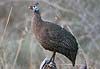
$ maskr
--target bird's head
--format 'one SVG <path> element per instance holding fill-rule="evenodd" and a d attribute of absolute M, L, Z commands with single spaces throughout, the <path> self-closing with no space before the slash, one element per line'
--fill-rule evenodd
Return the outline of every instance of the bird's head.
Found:
<path fill-rule="evenodd" d="M 29 6 L 29 10 L 30 9 L 35 12 L 39 12 L 39 3 L 35 2 L 34 2 Z"/>

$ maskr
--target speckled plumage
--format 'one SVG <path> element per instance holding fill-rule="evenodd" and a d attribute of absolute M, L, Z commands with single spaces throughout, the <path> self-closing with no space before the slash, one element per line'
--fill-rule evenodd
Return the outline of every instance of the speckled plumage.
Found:
<path fill-rule="evenodd" d="M 60 26 L 50 22 L 44 21 L 41 19 L 40 13 L 38 10 L 37 12 L 33 12 L 33 23 L 32 21 L 33 25 L 33 31 L 37 39 L 41 45 L 41 46 L 47 50 L 48 50 L 60 53 L 64 55 L 70 60 L 71 60 L 71 61 L 74 67 L 75 63 L 76 57 L 78 49 L 78 44 L 75 38 L 71 33 Z"/>

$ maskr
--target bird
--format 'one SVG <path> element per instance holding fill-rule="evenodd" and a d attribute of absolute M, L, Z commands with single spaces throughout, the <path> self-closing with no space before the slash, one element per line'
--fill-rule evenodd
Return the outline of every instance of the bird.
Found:
<path fill-rule="evenodd" d="M 75 37 L 75 36 L 72 35 L 71 32 L 70 32 L 64 28 L 63 28 L 59 25 L 56 24 L 42 19 L 41 16 L 40 10 L 40 6 L 38 2 L 32 2 L 30 6 L 28 7 L 32 12 L 32 30 L 35 35 L 36 38 L 42 47 L 46 50 L 52 51 L 53 53 L 52 57 L 50 58 L 50 62 L 55 60 L 55 57 L 56 53 L 59 53 L 65 56 L 71 61 L 73 66 L 75 66 L 75 63 L 78 50 L 78 43 Z"/>

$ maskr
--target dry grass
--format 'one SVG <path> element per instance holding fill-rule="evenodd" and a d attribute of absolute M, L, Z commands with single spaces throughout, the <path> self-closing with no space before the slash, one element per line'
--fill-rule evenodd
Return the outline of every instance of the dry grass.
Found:
<path fill-rule="evenodd" d="M 32 49 L 31 51 L 32 48 L 33 36 L 32 36 L 30 44 L 30 68 L 28 69 L 33 69 L 34 68 L 32 62 L 33 58 L 32 60 Z"/>
<path fill-rule="evenodd" d="M 11 7 L 10 10 L 9 14 L 7 18 L 6 24 L 2 35 L 0 39 L 0 44 L 2 47 L 2 43 L 6 33 L 7 27 L 9 23 L 10 18 L 12 11 L 13 7 Z M 1 65 L 2 63 L 1 68 L 3 69 L 7 69 L 6 62 L 6 56 L 7 52 L 6 54 L 5 49 L 1 48 L 0 53 L 2 53 L 2 57 L 0 58 L 1 60 Z"/>
<path fill-rule="evenodd" d="M 14 69 L 16 69 L 16 67 L 15 67 L 17 64 L 18 57 L 22 49 L 22 46 L 27 30 L 28 32 L 27 27 L 28 26 L 25 26 L 25 30 L 21 31 L 20 35 L 21 34 L 19 41 L 18 39 L 18 44 L 16 53 L 14 59 L 13 64 L 11 64 L 11 68 Z M 33 63 L 34 58 L 33 57 L 32 45 L 33 46 L 32 44 L 33 40 L 33 36 L 32 36 L 30 41 L 29 44 L 30 50 L 29 51 L 30 53 L 29 60 L 30 58 L 29 63 L 29 69 L 34 69 L 35 67 L 35 65 Z M 9 14 L 7 18 L 6 24 L 4 28 L 3 33 L 0 39 L 0 44 L 1 46 L 4 39 L 7 29 L 8 25 L 10 22 L 9 21 L 12 13 L 13 7 L 11 7 L 10 10 Z M 92 64 L 88 62 L 90 61 L 88 54 L 87 56 L 87 52 L 86 54 L 85 52 L 81 47 L 79 43 L 79 48 L 80 48 L 79 52 L 80 50 L 83 56 L 84 57 L 81 57 L 85 59 L 81 61 L 86 61 L 88 68 L 89 69 L 89 68 L 93 69 L 97 69 L 96 68 L 94 64 L 93 68 L 90 67 L 93 67 L 89 65 Z M 62 11 L 63 12 L 69 12 L 74 13 L 73 10 L 66 9 L 56 4 L 54 4 L 46 0 L 44 0 L 42 1 L 50 5 L 51 5 L 55 8 L 57 8 L 57 9 Z M 7 69 L 7 65 L 5 64 L 6 62 L 5 61 L 7 60 L 6 57 L 7 54 L 5 50 L 3 48 L 1 53 L 1 47 L 0 49 L 0 53 L 4 54 L 3 55 L 2 59 L 0 56 L 0 61 L 3 65 L 3 68 L 1 65 L 1 69 Z M 61 61 L 61 64 L 57 63 L 57 65 L 59 68 L 60 69 L 60 68 L 62 69 L 64 69 L 60 67 L 64 66 L 67 67 L 68 65 L 68 69 L 69 69 L 73 68 L 70 66 L 73 64 L 66 63 L 64 59 L 59 56 L 56 57 L 60 59 L 58 60 Z M 70 32 L 74 35 L 70 27 L 70 25 L 66 24 L 66 25 Z M 81 66 L 81 63 L 76 63 L 76 67 L 79 66 L 77 67 Z M 92 17 L 94 16 L 92 15 L 91 14 L 87 12 L 87 14 L 91 16 Z M 39 58 L 41 58 L 40 56 Z"/>
<path fill-rule="evenodd" d="M 12 11 L 13 7 L 11 7 L 10 10 L 9 15 L 8 15 L 6 24 L 2 35 L 0 39 L 0 45 L 2 45 L 3 40 L 6 33 L 7 27 L 9 23 L 10 18 Z"/>
<path fill-rule="evenodd" d="M 19 41 L 18 42 L 18 46 L 16 54 L 12 67 L 12 69 L 15 69 L 16 62 L 18 57 L 21 50 L 22 44 L 23 43 L 25 34 L 26 34 L 25 31 L 21 31 L 21 36 Z"/>

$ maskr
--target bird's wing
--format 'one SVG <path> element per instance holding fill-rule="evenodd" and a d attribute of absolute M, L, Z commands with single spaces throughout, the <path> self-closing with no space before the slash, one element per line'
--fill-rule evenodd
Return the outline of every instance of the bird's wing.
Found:
<path fill-rule="evenodd" d="M 51 26 L 52 27 L 48 26 L 50 27 L 47 32 L 48 33 L 48 37 L 52 43 L 53 43 L 53 42 L 57 44 L 57 46 L 67 47 L 65 48 L 70 49 L 74 50 L 78 49 L 78 46 L 76 45 L 78 45 L 76 40 L 74 36 L 68 31 L 61 27 L 57 25 L 55 25 Z"/>

